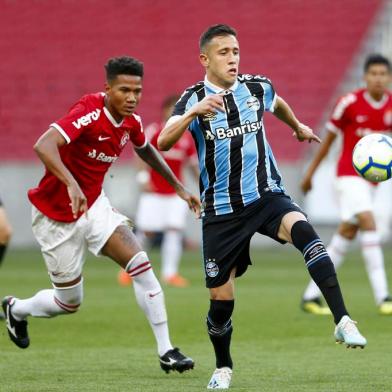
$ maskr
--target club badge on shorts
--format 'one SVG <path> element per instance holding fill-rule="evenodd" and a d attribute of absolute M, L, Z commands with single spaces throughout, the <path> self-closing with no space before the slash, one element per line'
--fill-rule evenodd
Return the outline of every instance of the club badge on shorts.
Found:
<path fill-rule="evenodd" d="M 219 272 L 219 268 L 217 264 L 215 263 L 215 259 L 211 259 L 209 258 L 206 263 L 205 268 L 207 276 L 211 277 L 212 278 L 217 276 Z"/>

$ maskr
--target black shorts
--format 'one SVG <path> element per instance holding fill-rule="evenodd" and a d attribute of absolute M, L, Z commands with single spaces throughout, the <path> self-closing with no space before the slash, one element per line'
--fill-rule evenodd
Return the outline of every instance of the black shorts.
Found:
<path fill-rule="evenodd" d="M 0 207 L 4 206 L 3 205 L 1 198 L 0 199 Z"/>
<path fill-rule="evenodd" d="M 262 198 L 243 208 L 241 211 L 223 215 L 203 218 L 202 234 L 203 238 L 203 253 L 206 282 L 206 286 L 209 288 L 219 287 L 228 281 L 232 269 L 236 265 L 236 277 L 241 276 L 247 269 L 251 262 L 249 252 L 250 241 L 252 237 L 256 232 L 268 236 L 281 243 L 286 243 L 277 237 L 282 217 L 289 212 L 296 211 L 304 213 L 301 209 L 288 195 L 281 193 L 275 193 L 271 192 L 262 196 Z"/>

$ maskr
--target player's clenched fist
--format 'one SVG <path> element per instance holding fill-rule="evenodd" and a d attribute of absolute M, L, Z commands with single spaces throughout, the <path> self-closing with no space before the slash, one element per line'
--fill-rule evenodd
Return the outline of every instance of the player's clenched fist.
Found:
<path fill-rule="evenodd" d="M 202 99 L 200 102 L 193 106 L 193 111 L 198 115 L 203 115 L 209 113 L 215 113 L 218 111 L 224 112 L 225 110 L 224 106 L 223 97 L 221 94 L 211 94 Z"/>

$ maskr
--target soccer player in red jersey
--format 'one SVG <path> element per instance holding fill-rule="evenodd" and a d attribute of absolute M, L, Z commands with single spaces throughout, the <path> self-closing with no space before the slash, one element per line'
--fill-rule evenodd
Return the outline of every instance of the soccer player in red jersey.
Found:
<path fill-rule="evenodd" d="M 169 336 L 164 297 L 161 287 L 153 272 L 148 256 L 141 248 L 132 231 L 129 219 L 114 209 L 102 190 L 104 177 L 110 166 L 119 156 L 129 141 L 133 143 L 136 153 L 163 176 L 176 190 L 179 196 L 198 214 L 200 201 L 188 192 L 178 180 L 156 150 L 146 139 L 139 116 L 134 113 L 142 94 L 143 64 L 130 57 L 111 58 L 106 65 L 106 92 L 83 96 L 62 118 L 50 125 L 50 129 L 38 139 L 34 148 L 46 168 L 46 172 L 38 187 L 30 190 L 28 195 L 32 205 L 32 230 L 41 247 L 53 288 L 39 291 L 32 298 L 20 299 L 10 296 L 4 298 L 2 304 L 6 317 L 8 333 L 11 340 L 21 348 L 28 348 L 27 317 L 53 317 L 58 315 L 76 313 L 83 299 L 83 285 L 82 270 L 87 249 L 97 256 L 104 255 L 115 261 L 133 277 L 135 295 L 138 303 L 146 315 L 156 339 L 161 368 L 166 371 L 175 370 L 180 372 L 193 368 L 193 360 L 172 346 Z"/>
<path fill-rule="evenodd" d="M 177 196 L 174 188 L 156 171 L 142 162 L 137 177 L 142 189 L 136 216 L 136 227 L 140 236 L 139 240 L 143 242 L 146 237 L 151 238 L 158 232 L 163 232 L 161 248 L 161 258 L 162 262 L 161 271 L 162 280 L 165 284 L 176 287 L 185 287 L 189 285 L 188 280 L 181 276 L 178 271 L 182 252 L 182 233 L 185 228 L 187 211 L 187 204 Z M 182 172 L 188 164 L 193 174 L 198 181 L 199 172 L 197 162 L 197 154 L 191 134 L 187 133 L 184 138 L 178 141 L 169 152 L 160 152 L 176 177 L 182 181 Z M 154 123 L 147 127 L 145 132 L 153 146 L 157 148 L 157 140 L 161 130 L 172 113 L 179 96 L 171 95 L 164 100 L 162 107 L 162 123 Z M 119 283 L 123 285 L 130 284 L 131 280 L 125 271 L 121 270 L 119 274 Z"/>
<path fill-rule="evenodd" d="M 338 134 L 342 136 L 342 149 L 337 166 L 336 189 L 340 208 L 341 222 L 328 247 L 328 251 L 336 268 L 342 263 L 350 244 L 360 231 L 360 242 L 367 271 L 377 305 L 381 314 L 392 315 L 392 298 L 390 297 L 384 265 L 384 260 L 373 212 L 373 200 L 375 185 L 365 180 L 357 175 L 352 165 L 352 152 L 355 145 L 363 136 L 372 133 L 388 133 L 392 131 L 392 94 L 386 90 L 391 79 L 391 65 L 388 59 L 380 55 L 371 55 L 365 60 L 364 75 L 366 87 L 347 94 L 339 100 L 327 125 L 327 133 L 325 138 L 309 167 L 302 182 L 302 190 L 306 193 L 312 188 L 312 178 L 319 165 L 328 153 Z M 317 314 L 329 314 L 329 309 L 321 304 L 320 299 L 321 295 L 316 285 L 311 280 L 304 294 L 301 307 L 306 311 Z"/>

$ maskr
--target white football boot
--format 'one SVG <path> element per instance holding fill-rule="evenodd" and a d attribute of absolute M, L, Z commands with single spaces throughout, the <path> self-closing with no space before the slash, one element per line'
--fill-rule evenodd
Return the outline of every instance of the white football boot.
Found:
<path fill-rule="evenodd" d="M 347 348 L 352 348 L 361 347 L 362 349 L 366 346 L 367 342 L 366 338 L 363 337 L 356 326 L 356 321 L 351 320 L 349 316 L 345 315 L 336 326 L 335 329 L 334 335 L 337 343 L 342 343 L 346 344 Z"/>
<path fill-rule="evenodd" d="M 233 370 L 228 367 L 225 367 L 221 368 L 217 368 L 214 372 L 207 386 L 207 389 L 229 389 L 232 375 L 232 371 Z"/>

